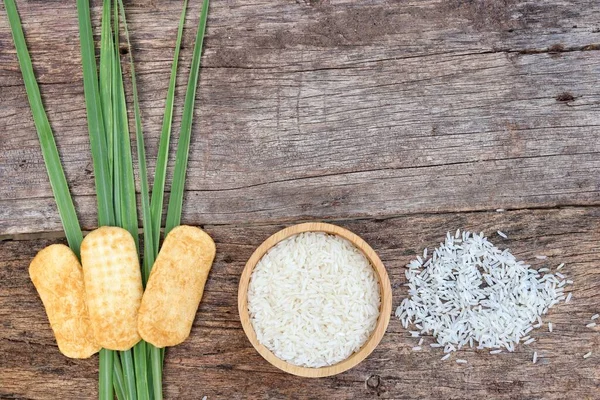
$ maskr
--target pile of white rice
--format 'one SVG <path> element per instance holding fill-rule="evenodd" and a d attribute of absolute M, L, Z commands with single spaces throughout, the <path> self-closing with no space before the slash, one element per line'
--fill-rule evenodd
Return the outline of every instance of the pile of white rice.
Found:
<path fill-rule="evenodd" d="M 374 330 L 379 314 L 380 296 L 378 278 L 365 255 L 346 240 L 337 236 L 314 232 L 297 234 L 278 243 L 259 261 L 252 274 L 248 292 L 248 305 L 251 321 L 259 342 L 263 344 L 279 358 L 295 365 L 315 368 L 336 364 L 360 349 Z"/>
<path fill-rule="evenodd" d="M 561 274 L 542 273 L 519 261 L 507 250 L 498 249 L 482 235 L 457 231 L 453 237 L 449 232 L 445 240 L 427 260 L 427 251 L 409 264 L 406 273 L 410 296 L 404 300 L 395 312 L 406 329 L 412 323 L 417 330 L 412 332 L 413 336 L 431 333 L 438 341 L 431 347 L 443 347 L 445 353 L 450 353 L 464 346 L 491 349 L 494 355 L 503 349 L 513 351 L 520 340 L 527 344 L 535 340 L 526 335 L 535 328 L 542 327 L 541 315 L 546 314 L 549 308 L 561 301 L 571 299 L 564 294 L 565 284 L 573 284 Z"/>

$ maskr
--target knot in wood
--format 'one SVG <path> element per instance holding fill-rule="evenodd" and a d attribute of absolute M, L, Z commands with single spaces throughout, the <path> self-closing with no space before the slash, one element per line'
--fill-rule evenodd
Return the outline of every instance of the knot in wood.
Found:
<path fill-rule="evenodd" d="M 380 377 L 377 375 L 373 375 L 369 377 L 366 382 L 367 387 L 371 389 L 376 389 L 379 387 L 380 383 Z"/>

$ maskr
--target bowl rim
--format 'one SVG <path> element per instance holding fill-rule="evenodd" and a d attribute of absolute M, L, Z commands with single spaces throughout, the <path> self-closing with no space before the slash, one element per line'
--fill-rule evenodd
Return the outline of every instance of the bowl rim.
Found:
<path fill-rule="evenodd" d="M 241 275 L 238 290 L 238 311 L 244 332 L 253 346 L 262 357 L 277 368 L 297 376 L 315 378 L 335 375 L 354 367 L 366 358 L 382 340 L 390 320 L 392 304 L 392 293 L 390 281 L 384 265 L 373 249 L 360 237 L 347 229 L 332 224 L 318 222 L 310 222 L 290 226 L 277 232 L 264 241 L 253 253 L 247 262 Z M 349 241 L 365 255 L 375 270 L 380 286 L 380 312 L 376 326 L 369 338 L 361 348 L 342 361 L 334 365 L 316 368 L 298 366 L 287 362 L 278 358 L 265 346 L 259 342 L 251 323 L 247 303 L 247 294 L 250 278 L 254 268 L 259 261 L 271 248 L 284 239 L 303 232 L 323 232 L 339 236 Z"/>

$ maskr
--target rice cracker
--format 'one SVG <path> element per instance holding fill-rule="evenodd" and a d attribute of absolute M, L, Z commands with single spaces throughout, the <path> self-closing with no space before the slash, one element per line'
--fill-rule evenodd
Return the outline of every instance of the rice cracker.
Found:
<path fill-rule="evenodd" d="M 81 253 L 87 305 L 89 310 L 91 324 L 96 341 L 104 348 L 112 350 L 127 350 L 136 344 L 140 339 L 137 329 L 137 315 L 143 292 L 142 280 L 137 251 L 133 237 L 127 230 L 116 227 L 101 227 L 88 234 L 82 242 Z"/>
<path fill-rule="evenodd" d="M 76 256 L 69 247 L 59 244 L 49 246 L 37 253 L 29 267 L 30 277 L 41 298 L 60 351 L 66 356 L 72 358 L 87 358 L 99 351 L 100 347 L 95 341 L 85 301 L 84 280 L 81 266 Z"/>
<path fill-rule="evenodd" d="M 151 272 L 139 311 L 138 324 L 138 331 L 143 339 L 157 347 L 173 346 L 182 342 L 189 336 L 196 312 L 202 297 L 205 284 L 216 253 L 215 243 L 208 234 L 198 228 L 187 226 L 180 226 L 175 228 L 167 235 Z"/>

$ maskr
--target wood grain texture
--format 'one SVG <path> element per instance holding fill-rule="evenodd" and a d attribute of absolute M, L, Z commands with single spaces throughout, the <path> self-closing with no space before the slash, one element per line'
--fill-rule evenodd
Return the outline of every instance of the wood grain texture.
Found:
<path fill-rule="evenodd" d="M 397 307 L 406 295 L 404 266 L 426 246 L 432 248 L 442 241 L 446 231 L 459 228 L 490 233 L 490 240 L 501 247 L 509 247 L 518 258 L 530 261 L 535 268 L 567 263 L 561 271 L 574 280 L 572 303 L 555 306 L 544 320 L 545 326 L 532 335 L 538 339 L 532 346 L 518 346 L 516 352 L 492 356 L 486 351 L 460 350 L 460 357 L 469 360 L 467 365 L 439 361 L 443 352 L 428 347 L 428 340 L 422 352 L 410 351 L 416 342 L 394 316 L 381 343 L 369 357 L 355 368 L 334 377 L 309 380 L 284 373 L 269 364 L 256 352 L 244 334 L 238 318 L 236 293 L 241 272 L 254 250 L 268 237 L 284 226 L 280 225 L 240 226 L 204 226 L 217 243 L 217 257 L 205 288 L 204 296 L 189 339 L 179 346 L 168 350 L 165 362 L 165 381 L 166 399 L 199 399 L 206 394 L 211 399 L 479 399 L 558 399 L 588 400 L 597 399 L 600 382 L 600 330 L 585 327 L 592 315 L 600 310 L 600 207 L 529 211 L 454 213 L 334 222 L 362 236 L 375 249 L 387 268 L 393 288 L 393 306 Z M 93 399 L 96 395 L 96 360 L 71 361 L 58 352 L 41 304 L 27 276 L 27 264 L 37 249 L 57 240 L 1 241 L 0 281 L 2 285 L 0 306 L 0 398 L 35 399 L 70 398 Z M 510 239 L 505 240 L 492 233 L 500 228 Z M 534 350 L 538 352 L 539 360 L 535 365 L 530 361 Z M 547 322 L 554 323 L 554 333 L 547 332 Z M 592 358 L 583 361 L 582 355 L 593 350 Z M 536 260 L 534 255 L 548 255 L 548 260 Z"/>
<path fill-rule="evenodd" d="M 392 292 L 389 278 L 385 267 L 376 253 L 364 240 L 354 233 L 337 225 L 318 222 L 309 222 L 290 226 L 275 233 L 265 240 L 251 255 L 242 272 L 238 289 L 238 311 L 242 327 L 250 342 L 257 351 L 270 363 L 283 371 L 299 376 L 313 378 L 318 378 L 336 375 L 354 367 L 370 355 L 380 342 L 388 327 L 392 306 Z M 258 340 L 250 319 L 248 307 L 248 289 L 253 271 L 257 264 L 269 250 L 283 240 L 303 232 L 323 232 L 341 237 L 347 240 L 363 253 L 375 271 L 379 283 L 381 303 L 379 308 L 380 314 L 376 326 L 368 339 L 361 348 L 346 359 L 334 365 L 317 368 L 302 367 L 287 362 L 279 358 Z"/>
<path fill-rule="evenodd" d="M 600 2 L 589 0 L 531 2 L 523 0 L 370 0 L 212 0 L 191 147 L 183 223 L 204 226 L 217 242 L 217 257 L 189 340 L 167 352 L 165 375 L 166 399 L 327 399 L 600 399 L 600 331 L 584 327 L 591 315 L 600 311 L 600 94 L 598 90 L 600 37 Z M 554 333 L 539 330 L 535 344 L 501 356 L 462 350 L 467 366 L 440 362 L 442 353 L 426 346 L 420 353 L 410 351 L 415 344 L 394 316 L 379 347 L 359 366 L 334 377 L 309 380 L 283 373 L 265 361 L 250 345 L 238 320 L 236 292 L 245 262 L 261 242 L 287 224 L 316 219 L 332 221 L 360 235 L 375 249 L 386 266 L 392 283 L 394 308 L 406 295 L 403 266 L 426 247 L 433 248 L 448 230 L 463 228 L 491 233 L 500 228 L 510 239 L 491 238 L 538 267 L 566 262 L 563 272 L 575 281 L 572 303 L 553 308 L 546 320 L 554 323 Z M 97 359 L 72 361 L 59 354 L 41 302 L 27 276 L 27 266 L 39 248 L 62 240 L 60 221 L 51 194 L 2 4 L 0 9 L 0 399 L 94 399 L 97 393 Z M 96 227 L 96 205 L 84 107 L 76 12 L 73 3 L 56 0 L 19 0 L 18 5 L 42 93 L 82 224 L 88 231 Z M 126 2 L 132 35 L 148 155 L 156 154 L 181 1 L 134 0 Z M 174 126 L 177 132 L 200 2 L 191 2 L 184 36 Z M 94 25 L 99 34 L 100 1 L 92 1 Z M 538 365 L 531 364 L 532 351 L 538 351 Z M 535 260 L 536 253 L 550 256 L 547 261 Z M 513 209 L 505 213 L 488 212 L 497 208 Z M 594 354 L 584 362 L 581 356 L 590 350 Z"/>
<path fill-rule="evenodd" d="M 191 224 L 290 222 L 315 218 L 347 218 L 394 214 L 599 204 L 600 100 L 596 84 L 600 71 L 598 57 L 600 45 L 599 2 L 582 0 L 571 3 L 551 0 L 539 4 L 523 1 L 434 1 L 402 2 L 378 0 L 362 3 L 347 1 L 216 1 L 211 6 L 192 142 L 183 221 Z M 90 230 L 96 225 L 94 192 L 84 110 L 75 11 L 69 3 L 24 1 L 19 4 L 40 85 L 83 225 Z M 52 199 L 5 18 L 0 18 L 1 142 L 0 235 L 60 230 L 60 222 Z M 150 158 L 155 156 L 180 2 L 139 1 L 127 3 L 139 76 L 140 96 Z M 190 59 L 193 30 L 188 28 L 197 20 L 199 4 L 192 2 L 185 35 L 178 94 L 182 95 Z M 178 133 L 181 99 L 179 95 L 174 130 Z"/>

